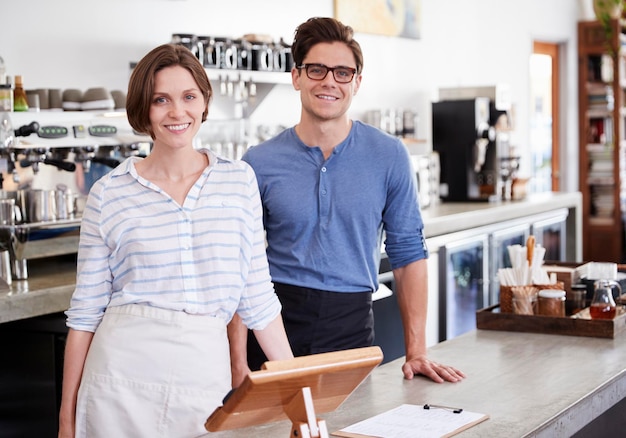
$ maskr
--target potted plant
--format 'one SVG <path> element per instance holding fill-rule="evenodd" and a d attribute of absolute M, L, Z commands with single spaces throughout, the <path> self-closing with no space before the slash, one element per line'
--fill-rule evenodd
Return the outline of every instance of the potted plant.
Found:
<path fill-rule="evenodd" d="M 611 20 L 621 18 L 626 5 L 626 0 L 593 0 L 593 7 L 596 17 L 602 26 L 605 32 L 607 41 L 609 42 L 610 52 L 614 57 L 616 54 L 614 49 L 610 43 L 613 35 L 613 29 L 611 25 Z"/>

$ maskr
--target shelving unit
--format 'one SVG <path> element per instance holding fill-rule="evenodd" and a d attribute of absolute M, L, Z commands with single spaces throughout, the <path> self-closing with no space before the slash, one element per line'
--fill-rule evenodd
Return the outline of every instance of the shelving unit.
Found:
<path fill-rule="evenodd" d="M 290 72 L 261 71 L 229 69 L 206 68 L 207 75 L 212 84 L 214 95 L 214 103 L 218 105 L 236 117 L 246 117 L 250 116 L 276 85 L 291 85 L 291 76 Z M 250 86 L 254 86 L 254 96 L 246 99 L 241 95 L 242 87 L 246 87 L 248 93 L 250 90 Z M 245 99 L 245 108 L 242 114 L 237 115 L 236 106 L 242 103 L 242 99 Z"/>
<path fill-rule="evenodd" d="M 272 85 L 281 84 L 291 84 L 291 74 L 288 72 L 244 70 L 230 69 L 206 68 L 207 74 L 210 80 L 218 80 L 222 77 L 226 77 L 233 81 L 239 79 L 239 77 L 245 81 L 249 81 L 251 80 L 259 84 L 268 84 Z"/>
<path fill-rule="evenodd" d="M 626 39 L 624 22 L 613 19 L 609 36 L 599 21 L 583 21 L 578 23 L 579 101 L 579 182 L 583 200 L 583 259 L 591 261 L 624 262 L 624 217 L 626 210 L 626 136 L 626 51 L 623 47 Z"/>

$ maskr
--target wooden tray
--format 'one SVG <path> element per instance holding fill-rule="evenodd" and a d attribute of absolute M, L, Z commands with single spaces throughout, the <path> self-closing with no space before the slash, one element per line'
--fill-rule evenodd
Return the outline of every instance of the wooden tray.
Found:
<path fill-rule="evenodd" d="M 520 315 L 508 313 L 500 313 L 500 305 L 495 305 L 477 311 L 476 316 L 477 329 L 550 334 L 606 338 L 615 338 L 623 336 L 626 331 L 626 311 L 622 308 L 618 308 L 618 314 L 613 320 L 591 320 L 588 307 L 572 317 L 553 317 L 538 315 Z"/>

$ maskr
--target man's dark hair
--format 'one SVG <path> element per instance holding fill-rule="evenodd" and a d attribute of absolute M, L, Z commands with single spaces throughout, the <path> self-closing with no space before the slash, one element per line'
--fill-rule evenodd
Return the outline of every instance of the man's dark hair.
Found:
<path fill-rule="evenodd" d="M 352 28 L 343 24 L 336 19 L 323 17 L 315 17 L 309 19 L 297 27 L 291 49 L 294 62 L 296 66 L 302 65 L 305 57 L 313 46 L 319 43 L 324 43 L 341 42 L 346 44 L 352 51 L 355 59 L 357 75 L 361 73 L 363 68 L 363 56 L 360 45 L 353 37 L 354 32 Z"/>

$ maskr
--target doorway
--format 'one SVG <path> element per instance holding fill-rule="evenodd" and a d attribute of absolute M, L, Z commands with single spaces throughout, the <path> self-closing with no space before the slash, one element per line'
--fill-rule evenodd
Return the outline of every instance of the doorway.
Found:
<path fill-rule="evenodd" d="M 529 67 L 530 77 L 530 100 L 529 105 L 531 167 L 532 176 L 531 183 L 531 192 L 560 191 L 559 145 L 560 144 L 559 133 L 560 126 L 559 119 L 560 110 L 559 105 L 560 100 L 559 89 L 559 44 L 533 41 L 533 52 L 530 57 Z"/>

